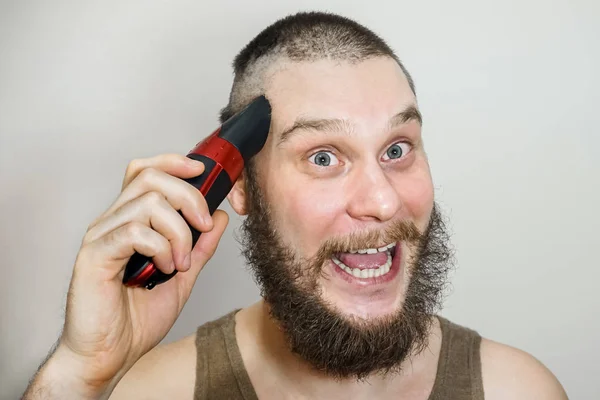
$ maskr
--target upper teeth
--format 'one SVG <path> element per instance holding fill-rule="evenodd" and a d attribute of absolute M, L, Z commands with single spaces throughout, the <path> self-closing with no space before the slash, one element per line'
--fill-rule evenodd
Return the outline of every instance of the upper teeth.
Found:
<path fill-rule="evenodd" d="M 356 250 L 351 250 L 350 253 L 369 254 L 374 254 L 378 252 L 383 252 L 388 250 L 394 247 L 396 245 L 393 243 L 386 246 L 378 248 L 372 248 Z"/>
<path fill-rule="evenodd" d="M 347 273 L 355 277 L 360 278 L 373 278 L 379 277 L 385 275 L 390 271 L 392 262 L 392 256 L 388 251 L 387 256 L 387 261 L 382 265 L 377 268 L 362 269 L 356 268 L 351 268 L 346 265 L 336 257 L 332 257 L 333 262 L 343 270 Z"/>

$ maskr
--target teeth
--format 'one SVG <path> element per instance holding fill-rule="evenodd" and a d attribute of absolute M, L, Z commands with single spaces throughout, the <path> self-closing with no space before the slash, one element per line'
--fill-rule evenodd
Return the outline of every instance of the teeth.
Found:
<path fill-rule="evenodd" d="M 387 274 L 390 270 L 392 262 L 392 258 L 390 253 L 388 251 L 386 263 L 375 269 L 363 269 L 363 270 L 356 268 L 352 269 L 347 266 L 336 257 L 332 257 L 333 262 L 337 265 L 343 270 L 347 273 L 355 277 L 364 279 L 368 278 L 379 277 Z"/>
<path fill-rule="evenodd" d="M 361 254 L 374 254 L 378 252 L 383 252 L 391 249 L 395 247 L 395 243 L 394 243 L 378 248 L 373 248 L 354 250 L 350 250 L 349 253 L 356 254 L 356 253 Z"/>

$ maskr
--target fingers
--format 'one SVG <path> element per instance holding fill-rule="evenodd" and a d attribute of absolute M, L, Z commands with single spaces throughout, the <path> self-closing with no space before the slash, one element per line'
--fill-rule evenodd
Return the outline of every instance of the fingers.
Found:
<path fill-rule="evenodd" d="M 192 237 L 188 224 L 202 233 L 199 242 L 197 256 L 200 264 L 204 265 L 213 254 L 228 221 L 227 215 L 223 212 L 218 213 L 219 226 L 214 230 L 214 221 L 209 212 L 207 203 L 201 192 L 182 179 L 198 176 L 205 172 L 204 164 L 188 157 L 175 154 L 167 154 L 150 158 L 135 160 L 129 164 L 123 182 L 123 189 L 119 196 L 109 208 L 89 226 L 83 242 L 84 254 L 88 254 L 112 273 L 119 273 L 123 268 L 126 260 L 136 252 L 154 259 L 155 264 L 162 272 L 169 273 L 176 269 L 184 272 L 192 267 Z"/>
<path fill-rule="evenodd" d="M 201 235 L 193 249 L 191 255 L 191 268 L 184 274 L 179 274 L 175 277 L 183 282 L 184 290 L 183 294 L 188 296 L 194 285 L 198 275 L 204 266 L 213 256 L 217 248 L 229 221 L 229 216 L 225 211 L 218 209 L 213 215 L 214 226 L 212 230 Z"/>
<path fill-rule="evenodd" d="M 204 170 L 204 164 L 198 161 L 179 154 L 163 154 L 154 157 L 134 160 L 130 162 L 126 170 L 122 185 L 122 189 L 128 186 L 132 180 L 136 178 L 139 173 L 148 168 L 153 168 L 163 171 L 168 174 L 182 178 L 189 178 L 200 175 Z"/>
<path fill-rule="evenodd" d="M 129 223 L 136 222 L 150 227 L 165 238 L 170 244 L 172 251 L 172 257 L 178 270 L 184 271 L 190 268 L 190 262 L 185 263 L 186 257 L 192 250 L 192 236 L 188 226 L 182 217 L 160 193 L 151 191 L 123 205 L 114 212 L 98 222 L 89 230 L 84 238 L 84 242 L 92 242 L 114 230 Z"/>
<path fill-rule="evenodd" d="M 128 259 L 136 252 L 153 259 L 155 265 L 158 269 L 167 274 L 173 272 L 174 266 L 170 242 L 163 236 L 146 225 L 136 221 L 131 221 L 90 242 L 83 246 L 80 252 L 81 257 L 86 261 L 82 264 L 93 266 L 89 272 L 94 271 L 104 275 L 104 280 L 111 280 L 116 278 L 120 273 Z"/>
<path fill-rule="evenodd" d="M 157 192 L 162 194 L 175 210 L 180 210 L 187 221 L 199 231 L 211 230 L 212 226 L 212 221 L 205 198 L 198 190 L 188 183 L 177 177 L 172 176 L 163 171 L 153 168 L 148 168 L 140 172 L 129 185 L 125 188 L 117 199 L 103 215 L 105 217 L 113 213 L 125 204 L 149 192 Z"/>

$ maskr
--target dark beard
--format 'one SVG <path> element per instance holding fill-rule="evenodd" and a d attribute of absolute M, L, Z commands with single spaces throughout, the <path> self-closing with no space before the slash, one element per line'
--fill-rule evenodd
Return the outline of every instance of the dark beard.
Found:
<path fill-rule="evenodd" d="M 352 378 L 363 379 L 374 373 L 386 374 L 400 371 L 401 363 L 425 349 L 434 313 L 441 306 L 447 275 L 453 260 L 447 233 L 436 203 L 427 228 L 422 234 L 412 223 L 398 222 L 384 232 L 359 233 L 329 240 L 322 245 L 316 256 L 311 259 L 301 259 L 292 248 L 284 243 L 275 228 L 272 215 L 252 172 L 246 176 L 247 211 L 248 216 L 241 226 L 243 251 L 264 299 L 269 307 L 271 316 L 284 333 L 291 350 L 316 369 L 336 379 Z M 321 298 L 318 282 L 324 264 L 333 254 L 353 249 L 374 247 L 379 244 L 406 241 L 412 250 L 413 256 L 407 262 L 410 278 L 403 306 L 392 315 L 381 318 L 364 320 L 342 314 Z"/>

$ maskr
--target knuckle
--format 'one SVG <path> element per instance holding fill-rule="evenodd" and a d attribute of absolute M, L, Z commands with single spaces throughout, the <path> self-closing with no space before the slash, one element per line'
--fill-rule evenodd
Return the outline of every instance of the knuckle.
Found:
<path fill-rule="evenodd" d="M 192 235 L 189 227 L 184 217 L 180 214 L 176 216 L 176 223 L 174 220 L 173 228 L 167 237 L 167 238 L 171 243 L 173 247 L 182 250 L 186 250 L 191 248 L 192 240 Z"/>
<path fill-rule="evenodd" d="M 157 251 L 162 254 L 167 255 L 170 257 L 172 252 L 172 248 L 171 243 L 167 240 L 163 238 L 163 240 L 158 241 L 157 244 Z"/>
<path fill-rule="evenodd" d="M 132 159 L 128 164 L 126 168 L 125 174 L 126 176 L 130 176 L 136 173 L 136 172 L 139 168 L 140 163 L 141 165 L 141 160 L 139 159 Z"/>
<path fill-rule="evenodd" d="M 192 243 L 193 241 L 192 234 L 187 224 L 185 224 L 185 228 L 181 230 L 181 237 L 180 242 L 181 240 L 181 245 L 185 251 L 188 251 L 192 249 Z"/>
<path fill-rule="evenodd" d="M 166 255 L 170 255 L 171 251 L 171 246 L 168 240 L 162 236 L 158 236 L 152 240 L 152 248 L 158 253 L 156 254 Z"/>
<path fill-rule="evenodd" d="M 82 245 L 86 245 L 91 243 L 96 240 L 97 236 L 97 224 L 99 220 L 100 219 L 97 219 L 89 225 L 82 239 Z"/>
<path fill-rule="evenodd" d="M 89 231 L 83 236 L 82 241 L 82 246 L 85 246 L 89 244 L 93 241 L 92 236 L 91 230 L 87 230 Z"/>
<path fill-rule="evenodd" d="M 145 233 L 145 226 L 141 223 L 136 221 L 132 221 L 127 224 L 124 229 L 126 235 L 130 238 L 137 238 L 142 237 Z"/>
<path fill-rule="evenodd" d="M 155 168 L 149 167 L 144 169 L 140 172 L 138 176 L 141 180 L 145 182 L 149 182 L 155 179 L 158 174 L 158 172 Z"/>
<path fill-rule="evenodd" d="M 144 202 L 150 206 L 154 206 L 161 205 L 165 200 L 164 196 L 160 193 L 156 191 L 151 191 L 144 194 Z"/>
<path fill-rule="evenodd" d="M 174 246 L 180 248 L 185 247 L 188 240 L 188 233 L 189 229 L 186 224 L 184 219 L 180 216 L 178 216 L 176 226 L 174 223 L 173 229 L 170 233 L 169 239 L 172 240 Z M 189 240 L 191 243 L 191 231 L 189 236 L 190 236 Z"/>

